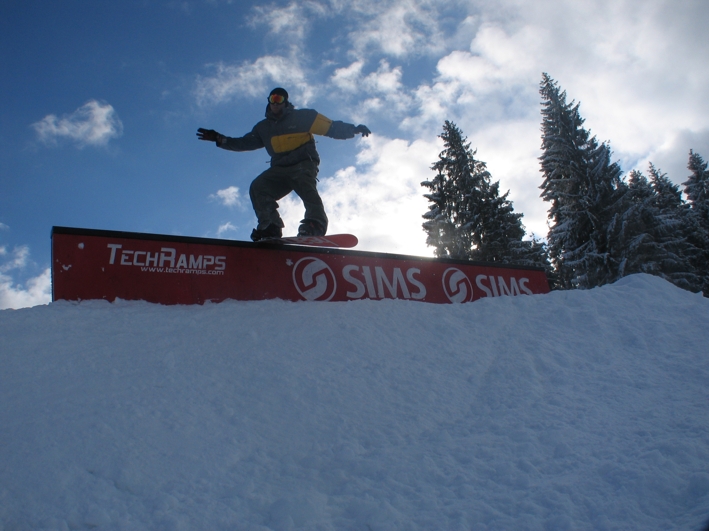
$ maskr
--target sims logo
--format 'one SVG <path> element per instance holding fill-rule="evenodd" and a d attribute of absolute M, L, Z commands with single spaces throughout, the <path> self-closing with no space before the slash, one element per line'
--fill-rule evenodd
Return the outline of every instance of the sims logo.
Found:
<path fill-rule="evenodd" d="M 310 301 L 329 301 L 334 297 L 337 285 L 335 276 L 331 268 L 321 260 L 311 257 L 307 257 L 296 262 L 292 272 L 294 284 L 297 290 L 304 299 Z"/>
<path fill-rule="evenodd" d="M 464 273 L 458 269 L 454 268 L 448 268 L 443 275 L 442 280 L 444 292 L 448 299 L 453 303 L 460 303 L 471 302 L 473 299 L 473 290 L 472 283 Z"/>

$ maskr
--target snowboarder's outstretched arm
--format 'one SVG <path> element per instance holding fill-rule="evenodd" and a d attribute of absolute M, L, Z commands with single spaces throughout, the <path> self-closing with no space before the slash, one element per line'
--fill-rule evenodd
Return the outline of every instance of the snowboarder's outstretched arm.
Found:
<path fill-rule="evenodd" d="M 341 121 L 334 121 L 312 109 L 303 109 L 295 111 L 299 116 L 301 126 L 307 128 L 310 134 L 326 136 L 335 139 L 349 139 L 355 137 L 358 133 L 364 136 L 368 136 L 372 132 L 366 126 L 362 125 L 355 126 L 354 124 L 348 123 Z"/>
<path fill-rule="evenodd" d="M 198 140 L 212 141 L 216 143 L 217 147 L 234 151 L 249 151 L 259 149 L 265 147 L 259 136 L 252 131 L 243 137 L 237 138 L 232 138 L 221 134 L 213 130 L 209 129 L 199 128 L 197 134 Z"/>
<path fill-rule="evenodd" d="M 361 134 L 365 137 L 372 133 L 366 126 L 362 125 L 355 126 L 352 124 L 340 121 L 332 121 L 328 129 L 323 133 L 312 131 L 316 134 L 323 134 L 326 136 L 336 139 L 347 139 L 352 138 L 358 134 Z"/>

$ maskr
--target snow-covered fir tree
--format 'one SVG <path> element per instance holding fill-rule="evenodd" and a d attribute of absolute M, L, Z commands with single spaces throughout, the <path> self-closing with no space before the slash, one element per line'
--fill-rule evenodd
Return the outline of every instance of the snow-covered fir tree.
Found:
<path fill-rule="evenodd" d="M 607 144 L 598 142 L 583 126 L 584 121 L 579 112 L 579 103 L 566 101 L 566 92 L 562 92 L 556 82 L 545 73 L 539 86 L 543 102 L 542 115 L 542 155 L 540 159 L 543 178 L 541 198 L 551 203 L 549 211 L 550 227 L 547 240 L 550 257 L 555 268 L 557 287 L 564 289 L 596 287 L 618 279 L 619 257 L 614 254 L 612 233 L 618 222 L 618 202 L 625 192 L 620 167 L 610 161 L 611 151 Z"/>
<path fill-rule="evenodd" d="M 709 296 L 709 172 L 707 164 L 699 154 L 690 150 L 688 165 L 688 169 L 692 172 L 687 181 L 683 183 L 685 193 L 690 204 L 690 208 L 687 218 L 689 240 L 697 249 L 697 253 L 693 258 L 692 263 L 698 274 L 702 277 L 701 288 L 705 296 Z"/>
<path fill-rule="evenodd" d="M 704 226 L 709 230 L 709 174 L 708 165 L 699 154 L 690 150 L 689 156 L 688 169 L 692 172 L 687 181 L 683 183 L 684 190 L 692 209 L 700 218 Z"/>
<path fill-rule="evenodd" d="M 472 228 L 482 220 L 481 213 L 474 205 L 480 204 L 489 176 L 484 163 L 475 159 L 470 147 L 455 124 L 446 120 L 441 137 L 444 142 L 444 149 L 439 155 L 439 160 L 431 167 L 437 173 L 432 180 L 421 182 L 422 186 L 429 189 L 430 193 L 424 195 L 430 202 L 428 211 L 424 216 L 423 228 L 427 234 L 427 245 L 434 247 L 434 256 L 442 257 L 466 259 L 474 244 Z"/>
<path fill-rule="evenodd" d="M 501 196 L 499 192 L 499 182 L 492 183 L 485 163 L 476 159 L 475 154 L 459 128 L 452 122 L 446 120 L 441 136 L 445 147 L 432 167 L 436 174 L 434 178 L 420 183 L 431 191 L 424 195 L 430 202 L 428 211 L 424 216 L 423 228 L 427 234 L 427 245 L 434 247 L 435 256 L 479 261 L 509 263 L 542 267 L 549 264 L 543 244 L 537 241 L 524 241 L 525 230 L 521 222 L 522 215 L 515 213 L 507 192 Z"/>
<path fill-rule="evenodd" d="M 661 244 L 664 254 L 659 261 L 661 265 L 661 271 L 660 276 L 680 287 L 691 291 L 701 291 L 702 287 L 701 273 L 692 265 L 701 250 L 689 239 L 693 229 L 689 220 L 690 212 L 690 206 L 683 200 L 679 186 L 674 183 L 663 173 L 650 164 L 649 173 L 652 186 L 655 193 L 655 206 L 657 210 L 655 215 L 656 233 L 656 240 Z"/>
<path fill-rule="evenodd" d="M 618 248 L 620 257 L 619 276 L 623 276 L 640 272 L 654 274 L 659 269 L 653 259 L 656 252 L 656 245 L 652 236 L 654 223 L 653 216 L 654 189 L 641 171 L 633 170 L 630 174 L 627 185 L 627 190 L 623 200 L 622 213 L 617 224 L 614 241 Z"/>
<path fill-rule="evenodd" d="M 509 190 L 501 196 L 499 192 L 499 181 L 492 183 L 488 182 L 487 193 L 479 207 L 482 212 L 482 220 L 479 233 L 475 239 L 476 247 L 470 251 L 469 256 L 470 260 L 485 262 L 496 262 L 529 266 L 550 268 L 545 246 L 538 239 L 524 240 L 525 230 L 521 220 L 524 215 L 514 212 L 512 201 L 508 200 Z"/>
<path fill-rule="evenodd" d="M 698 291 L 700 279 L 689 262 L 696 252 L 695 247 L 687 239 L 687 226 L 685 222 L 687 206 L 682 200 L 678 186 L 671 182 L 666 175 L 657 169 L 651 164 L 649 168 L 650 181 L 639 171 L 632 171 L 628 181 L 627 190 L 621 202 L 622 212 L 617 230 L 613 234 L 613 245 L 619 249 L 620 260 L 619 277 L 641 272 L 660 276 L 680 287 L 693 291 Z"/>

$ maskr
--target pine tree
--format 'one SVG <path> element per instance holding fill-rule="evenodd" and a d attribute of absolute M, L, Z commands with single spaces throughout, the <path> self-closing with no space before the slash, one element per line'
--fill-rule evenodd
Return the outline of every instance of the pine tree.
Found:
<path fill-rule="evenodd" d="M 501 196 L 499 192 L 499 181 L 489 183 L 487 196 L 481 205 L 482 221 L 479 234 L 476 239 L 476 246 L 469 254 L 470 260 L 485 262 L 495 262 L 545 268 L 550 269 L 545 246 L 538 240 L 524 240 L 525 230 L 521 220 L 524 215 L 514 212 L 513 203 L 508 199 L 509 191 Z"/>
<path fill-rule="evenodd" d="M 623 200 L 622 213 L 620 217 L 614 241 L 619 250 L 620 261 L 619 268 L 619 277 L 640 272 L 654 274 L 657 268 L 652 259 L 656 251 L 653 235 L 653 213 L 654 190 L 645 176 L 639 171 L 633 170 L 629 176 L 626 194 Z"/>
<path fill-rule="evenodd" d="M 701 278 L 699 287 L 703 292 L 705 296 L 709 297 L 709 170 L 707 170 L 707 164 L 699 154 L 690 150 L 689 156 L 688 169 L 692 172 L 687 181 L 683 183 L 685 193 L 691 206 L 686 218 L 689 240 L 698 250 L 692 260 L 692 264 L 696 272 Z"/>
<path fill-rule="evenodd" d="M 545 267 L 548 263 L 544 246 L 539 242 L 524 241 L 525 230 L 521 222 L 522 215 L 514 212 L 512 203 L 508 198 L 509 192 L 499 195 L 499 182 L 493 182 L 484 162 L 475 159 L 476 152 L 471 150 L 470 144 L 456 125 L 446 120 L 441 137 L 444 142 L 444 149 L 439 155 L 439 160 L 431 167 L 437 174 L 432 180 L 421 183 L 425 187 L 430 189 L 431 193 L 423 195 L 430 201 L 429 210 L 424 216 L 423 228 L 427 233 L 427 245 L 435 247 L 434 254 L 439 257 L 444 257 Z"/>
<path fill-rule="evenodd" d="M 618 278 L 620 261 L 613 243 L 613 234 L 619 222 L 619 203 L 626 190 L 621 178 L 621 170 L 617 164 L 610 161 L 611 150 L 604 142 L 600 144 L 583 126 L 584 121 L 579 112 L 579 103 L 566 103 L 566 92 L 562 92 L 555 81 L 545 73 L 539 90 L 543 100 L 542 117 L 542 155 L 540 159 L 543 177 L 541 198 L 551 203 L 549 212 L 550 228 L 547 240 L 551 259 L 556 271 L 558 287 L 568 289 L 576 287 L 589 288 L 612 282 Z"/>
<path fill-rule="evenodd" d="M 425 181 L 420 184 L 430 189 L 431 193 L 423 195 L 430 201 L 429 210 L 424 216 L 423 228 L 427 233 L 427 245 L 434 247 L 434 256 L 467 259 L 471 251 L 476 244 L 475 236 L 483 219 L 480 207 L 490 179 L 485 163 L 476 160 L 460 129 L 453 123 L 446 121 L 440 138 L 444 140 L 444 149 L 439 155 L 439 159 L 431 168 L 438 173 L 431 181 Z"/>
<path fill-rule="evenodd" d="M 566 289 L 573 287 L 574 270 L 566 263 L 565 249 L 576 246 L 570 221 L 577 217 L 576 209 L 582 186 L 578 169 L 583 165 L 577 146 L 585 146 L 588 141 L 588 134 L 582 127 L 584 121 L 578 111 L 578 105 L 566 104 L 566 92 L 561 92 L 556 84 L 547 74 L 543 74 L 540 92 L 543 99 L 542 120 L 542 145 L 543 155 L 540 160 L 544 178 L 541 197 L 551 203 L 548 215 L 551 223 L 547 239 L 548 248 L 551 261 L 556 271 L 558 287 Z"/>
<path fill-rule="evenodd" d="M 675 184 L 663 173 L 650 164 L 650 179 L 655 195 L 655 201 L 656 213 L 654 218 L 655 226 L 655 238 L 661 247 L 662 251 L 657 259 L 660 264 L 660 276 L 680 287 L 695 292 L 701 290 L 701 275 L 697 275 L 697 270 L 693 265 L 699 250 L 691 241 L 690 237 L 692 230 L 689 222 L 690 208 L 688 204 L 683 201 L 679 187 Z"/>
<path fill-rule="evenodd" d="M 678 186 L 673 183 L 660 171 L 651 164 L 649 168 L 650 181 L 639 171 L 631 172 L 626 193 L 623 199 L 623 210 L 620 229 L 615 235 L 615 243 L 620 250 L 621 262 L 619 276 L 642 272 L 662 277 L 678 286 L 688 290 L 697 291 L 699 279 L 690 264 L 691 258 L 695 253 L 695 247 L 688 241 L 685 220 L 687 206 L 682 200 Z"/>
<path fill-rule="evenodd" d="M 690 150 L 688 168 L 693 173 L 683 185 L 692 209 L 696 211 L 701 218 L 704 225 L 709 228 L 709 174 L 708 165 L 699 154 Z"/>

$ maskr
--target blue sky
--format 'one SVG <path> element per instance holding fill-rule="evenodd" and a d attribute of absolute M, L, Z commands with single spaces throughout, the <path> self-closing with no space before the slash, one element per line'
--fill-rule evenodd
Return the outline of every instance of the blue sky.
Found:
<path fill-rule="evenodd" d="M 361 249 L 431 256 L 420 223 L 427 206 L 420 182 L 433 176 L 430 168 L 442 148 L 438 137 L 445 119 L 455 121 L 522 214 L 528 231 L 545 236 L 547 205 L 539 199 L 539 80 L 546 71 L 580 104 L 588 128 L 602 140 L 608 140 L 625 173 L 653 162 L 678 184 L 686 179 L 689 148 L 709 159 L 709 37 L 709 4 L 704 0 L 669 1 L 487 0 L 350 0 L 254 3 L 221 0 L 92 2 L 76 1 L 47 2 L 6 0 L 0 8 L 0 112 L 0 308 L 32 305 L 49 301 L 50 229 L 54 225 L 247 240 L 255 221 L 246 195 L 251 180 L 268 165 L 266 152 L 231 153 L 195 139 L 196 128 L 205 126 L 231 136 L 245 135 L 263 116 L 266 94 L 275 86 L 286 86 L 296 107 L 313 107 L 330 118 L 369 125 L 373 136 L 345 141 L 320 138 L 320 187 L 331 222 L 330 231 L 357 233 Z M 288 197 L 281 206 L 287 233 L 294 233 L 303 212 L 299 201 Z"/>

